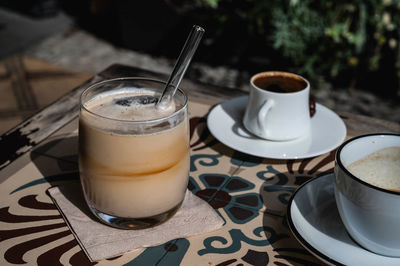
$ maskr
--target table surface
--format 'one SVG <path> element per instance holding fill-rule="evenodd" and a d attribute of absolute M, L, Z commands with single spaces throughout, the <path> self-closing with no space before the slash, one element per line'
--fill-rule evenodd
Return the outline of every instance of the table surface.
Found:
<path fill-rule="evenodd" d="M 100 261 L 96 265 L 155 265 L 262 265 L 323 264 L 319 260 L 304 249 L 293 236 L 286 223 L 286 208 L 291 195 L 304 182 L 332 171 L 334 164 L 334 151 L 312 158 L 300 160 L 279 160 L 260 158 L 238 152 L 222 144 L 211 135 L 206 126 L 206 116 L 213 106 L 228 99 L 244 95 L 243 91 L 202 84 L 185 79 L 181 86 L 189 95 L 189 103 L 191 134 L 191 164 L 189 190 L 207 201 L 226 222 L 222 228 L 216 231 L 183 239 L 175 239 L 159 246 L 133 251 L 112 259 Z M 125 76 L 151 77 L 166 80 L 164 75 L 121 65 L 113 65 L 7 133 L 0 137 L 0 198 L 0 253 L 0 264 L 79 265 L 91 265 L 81 248 L 46 192 L 49 187 L 79 180 L 77 157 L 77 122 L 80 94 L 88 85 L 104 79 Z M 347 138 L 368 133 L 400 133 L 400 124 L 347 113 L 338 113 L 347 126 Z"/>

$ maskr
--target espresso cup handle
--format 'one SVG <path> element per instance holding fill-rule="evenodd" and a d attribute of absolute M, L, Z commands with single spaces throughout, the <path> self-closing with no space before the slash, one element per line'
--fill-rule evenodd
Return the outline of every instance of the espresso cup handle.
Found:
<path fill-rule="evenodd" d="M 269 111 L 273 105 L 274 101 L 271 99 L 267 99 L 262 105 L 258 113 L 257 118 L 258 127 L 260 128 L 262 132 L 267 132 L 265 120 L 267 115 Z"/>

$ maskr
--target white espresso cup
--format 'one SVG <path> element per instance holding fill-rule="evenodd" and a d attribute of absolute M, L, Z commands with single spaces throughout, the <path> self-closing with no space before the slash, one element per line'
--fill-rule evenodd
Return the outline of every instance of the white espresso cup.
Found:
<path fill-rule="evenodd" d="M 348 233 L 357 243 L 366 249 L 378 254 L 394 257 L 400 257 L 400 195 L 398 175 L 399 171 L 399 153 L 396 149 L 400 148 L 400 135 L 390 134 L 371 134 L 353 138 L 347 141 L 340 146 L 336 154 L 335 175 L 335 196 L 339 214 Z"/>
<path fill-rule="evenodd" d="M 247 105 L 243 120 L 244 127 L 251 133 L 261 138 L 274 141 L 284 141 L 296 139 L 309 133 L 310 127 L 310 116 L 309 101 L 310 85 L 308 81 L 299 75 L 285 72 L 272 71 L 255 74 L 250 81 L 250 91 Z"/>

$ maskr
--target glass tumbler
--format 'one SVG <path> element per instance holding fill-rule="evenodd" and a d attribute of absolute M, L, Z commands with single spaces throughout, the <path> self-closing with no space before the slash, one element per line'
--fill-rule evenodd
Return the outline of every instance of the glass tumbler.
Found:
<path fill-rule="evenodd" d="M 140 229 L 150 227 L 166 221 L 178 210 L 183 201 L 188 183 L 190 159 L 189 142 L 189 131 L 187 98 L 183 91 L 178 89 L 168 106 L 163 108 L 156 107 L 154 103 L 137 101 L 141 97 L 160 97 L 165 85 L 164 82 L 146 78 L 119 78 L 99 82 L 89 87 L 82 93 L 80 101 L 79 132 L 79 164 L 80 178 L 85 199 L 92 213 L 104 223 L 114 227 L 125 229 Z"/>

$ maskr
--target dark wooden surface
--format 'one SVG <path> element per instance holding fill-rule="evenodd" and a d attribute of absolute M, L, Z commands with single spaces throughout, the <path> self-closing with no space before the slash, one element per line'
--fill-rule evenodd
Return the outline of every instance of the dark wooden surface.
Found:
<path fill-rule="evenodd" d="M 90 85 L 101 80 L 118 77 L 149 77 L 161 80 L 167 80 L 166 75 L 145 70 L 121 65 L 112 65 L 83 84 L 70 92 L 38 113 L 23 122 L 0 137 L 0 169 L 2 169 L 25 153 L 31 150 L 34 146 L 43 141 L 66 124 L 78 116 L 79 108 L 79 98 L 82 91 Z M 230 98 L 245 95 L 246 93 L 237 89 L 230 89 L 192 81 L 188 79 L 184 79 L 180 87 L 188 94 L 190 100 L 211 105 L 214 105 Z M 400 124 L 349 113 L 339 113 L 347 127 L 349 137 L 369 133 L 400 133 Z"/>

